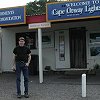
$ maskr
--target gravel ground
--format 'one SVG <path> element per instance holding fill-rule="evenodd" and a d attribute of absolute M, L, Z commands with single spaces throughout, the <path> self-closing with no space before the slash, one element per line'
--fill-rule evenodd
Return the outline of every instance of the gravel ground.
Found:
<path fill-rule="evenodd" d="M 44 77 L 44 82 L 41 84 L 39 84 L 38 76 L 30 76 L 29 81 L 29 92 L 30 98 L 27 99 L 30 100 L 100 100 L 100 74 L 94 75 L 88 75 L 87 78 L 87 96 L 86 98 L 82 98 L 81 95 L 81 75 L 72 75 L 56 74 L 45 74 Z M 17 100 L 16 93 L 15 75 L 14 73 L 2 73 L 4 74 L 0 74 L 0 100 Z M 26 98 L 22 97 L 21 100 L 26 100 Z"/>

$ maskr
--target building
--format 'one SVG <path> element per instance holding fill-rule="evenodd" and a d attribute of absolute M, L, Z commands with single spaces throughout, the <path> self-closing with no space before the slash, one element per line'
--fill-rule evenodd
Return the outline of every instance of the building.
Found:
<path fill-rule="evenodd" d="M 94 0 L 96 4 L 91 4 L 91 8 L 86 8 L 89 2 L 85 3 L 80 6 L 84 7 L 85 4 L 85 10 L 88 10 L 85 14 L 89 13 L 86 17 L 82 16 L 81 8 L 74 9 L 74 10 L 70 8 L 68 9 L 68 13 L 72 13 L 72 12 L 76 14 L 80 13 L 80 16 L 77 17 L 73 15 L 76 18 L 67 17 L 69 18 L 65 18 L 61 17 L 66 14 L 64 14 L 64 9 L 60 11 L 55 10 L 53 13 L 55 18 L 56 15 L 56 19 L 48 19 L 47 21 L 51 21 L 51 27 L 42 29 L 42 43 L 43 57 L 42 55 L 43 61 L 43 69 L 44 71 L 48 69 L 48 68 L 54 71 L 64 70 L 86 70 L 93 69 L 96 65 L 100 65 L 100 60 L 99 62 L 100 56 L 100 27 L 99 29 L 100 23 L 100 16 L 98 15 L 100 11 L 100 3 Z M 38 55 L 38 33 L 37 29 L 30 29 L 28 28 L 28 24 L 35 23 L 39 23 L 46 22 L 46 16 L 47 15 L 40 15 L 34 16 L 36 15 L 32 16 L 27 16 L 26 19 L 26 24 L 12 25 L 8 25 L 8 23 L 5 24 L 7 25 L 1 23 L 0 36 L 0 48 L 1 46 L 0 53 L 1 57 L 0 60 L 1 64 L 0 68 L 2 72 L 8 71 L 12 71 L 12 65 L 13 57 L 12 59 L 13 54 L 12 53 L 13 49 L 17 44 L 17 40 L 19 36 L 24 36 L 27 40 L 27 44 L 31 50 L 32 51 L 32 55 Z M 13 11 L 9 13 L 13 14 Z M 0 18 L 1 16 L 1 11 L 0 13 Z M 1 17 L 0 20 L 2 20 Z M 49 17 L 51 16 L 50 14 Z"/>

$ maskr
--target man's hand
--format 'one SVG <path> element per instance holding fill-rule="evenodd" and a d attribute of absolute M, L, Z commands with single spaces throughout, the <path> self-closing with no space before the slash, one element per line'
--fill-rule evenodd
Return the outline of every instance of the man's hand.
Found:
<path fill-rule="evenodd" d="M 26 64 L 26 66 L 30 67 L 29 66 L 31 59 L 31 54 L 27 55 L 29 56 L 28 61 Z"/>
<path fill-rule="evenodd" d="M 16 70 L 15 64 L 12 68 L 13 71 L 17 71 Z"/>
<path fill-rule="evenodd" d="M 26 66 L 29 66 L 29 63 L 26 63 Z"/>

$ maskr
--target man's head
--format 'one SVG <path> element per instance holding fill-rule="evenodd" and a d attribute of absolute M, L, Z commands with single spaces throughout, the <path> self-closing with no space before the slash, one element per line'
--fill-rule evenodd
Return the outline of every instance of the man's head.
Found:
<path fill-rule="evenodd" d="M 19 46 L 24 46 L 25 44 L 25 38 L 24 37 L 20 37 L 19 40 Z"/>

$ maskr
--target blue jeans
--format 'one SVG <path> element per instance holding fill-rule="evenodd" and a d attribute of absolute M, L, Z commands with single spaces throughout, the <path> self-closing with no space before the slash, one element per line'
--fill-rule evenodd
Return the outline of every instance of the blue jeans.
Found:
<path fill-rule="evenodd" d="M 28 93 L 28 76 L 29 78 L 28 71 L 28 66 L 26 66 L 26 64 L 22 62 L 16 62 L 16 80 L 17 90 L 17 94 L 21 94 L 20 85 L 21 78 L 20 80 L 21 74 L 21 70 L 23 72 L 24 80 L 24 85 L 25 89 L 24 93 Z"/>

